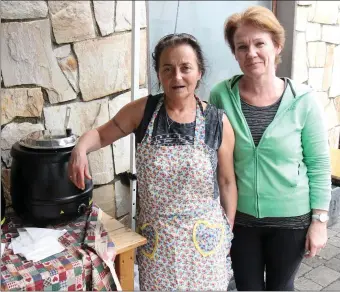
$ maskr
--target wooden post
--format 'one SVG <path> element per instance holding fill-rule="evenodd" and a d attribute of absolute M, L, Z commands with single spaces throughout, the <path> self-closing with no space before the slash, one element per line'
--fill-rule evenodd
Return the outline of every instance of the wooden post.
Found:
<path fill-rule="evenodd" d="M 116 271 L 123 291 L 134 291 L 134 248 L 116 256 L 115 267 L 116 265 Z"/>
<path fill-rule="evenodd" d="M 277 0 L 272 0 L 272 11 L 277 18 Z"/>

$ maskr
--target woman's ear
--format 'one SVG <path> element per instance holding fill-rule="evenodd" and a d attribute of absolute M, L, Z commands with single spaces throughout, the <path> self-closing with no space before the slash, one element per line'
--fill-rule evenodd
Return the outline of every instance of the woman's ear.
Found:
<path fill-rule="evenodd" d="M 280 54 L 282 51 L 282 46 L 276 46 L 276 51 L 277 55 L 281 55 Z"/>

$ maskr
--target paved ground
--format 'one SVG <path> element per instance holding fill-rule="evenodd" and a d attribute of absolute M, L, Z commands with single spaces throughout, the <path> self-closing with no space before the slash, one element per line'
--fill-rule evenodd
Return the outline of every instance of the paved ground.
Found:
<path fill-rule="evenodd" d="M 304 259 L 297 276 L 295 283 L 295 289 L 299 291 L 319 291 L 323 290 L 330 291 L 340 291 L 340 222 L 339 222 L 328 229 L 328 242 L 326 247 L 321 251 L 319 256 L 311 259 Z"/>

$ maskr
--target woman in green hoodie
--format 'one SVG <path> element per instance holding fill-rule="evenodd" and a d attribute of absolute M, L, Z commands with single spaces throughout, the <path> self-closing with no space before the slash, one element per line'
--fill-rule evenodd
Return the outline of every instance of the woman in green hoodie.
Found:
<path fill-rule="evenodd" d="M 256 6 L 248 8 L 245 12 L 232 15 L 225 23 L 224 35 L 241 69 L 243 74 L 217 84 L 211 91 L 210 102 L 219 108 L 224 109 L 235 132 L 234 168 L 237 178 L 238 202 L 231 253 L 232 264 L 237 290 L 294 290 L 294 279 L 303 257 L 313 257 L 326 245 L 328 212 L 331 190 L 330 163 L 326 128 L 322 110 L 309 87 L 296 83 L 288 78 L 280 78 L 276 76 L 276 70 L 284 44 L 285 36 L 284 30 L 272 12 L 264 7 Z M 264 270 L 267 274 L 264 280 Z"/>

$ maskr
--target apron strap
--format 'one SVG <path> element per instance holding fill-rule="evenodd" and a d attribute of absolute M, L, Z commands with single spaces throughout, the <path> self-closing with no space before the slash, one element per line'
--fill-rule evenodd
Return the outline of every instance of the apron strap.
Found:
<path fill-rule="evenodd" d="M 194 145 L 200 145 L 205 143 L 205 120 L 202 102 L 200 100 L 197 96 L 195 96 L 196 102 L 196 109 L 195 130 L 195 134 Z M 152 135 L 154 128 L 156 117 L 158 116 L 159 112 L 160 109 L 164 102 L 164 97 L 165 96 L 161 97 L 158 103 L 147 128 L 145 135 L 145 142 L 149 144 L 151 144 Z"/>

